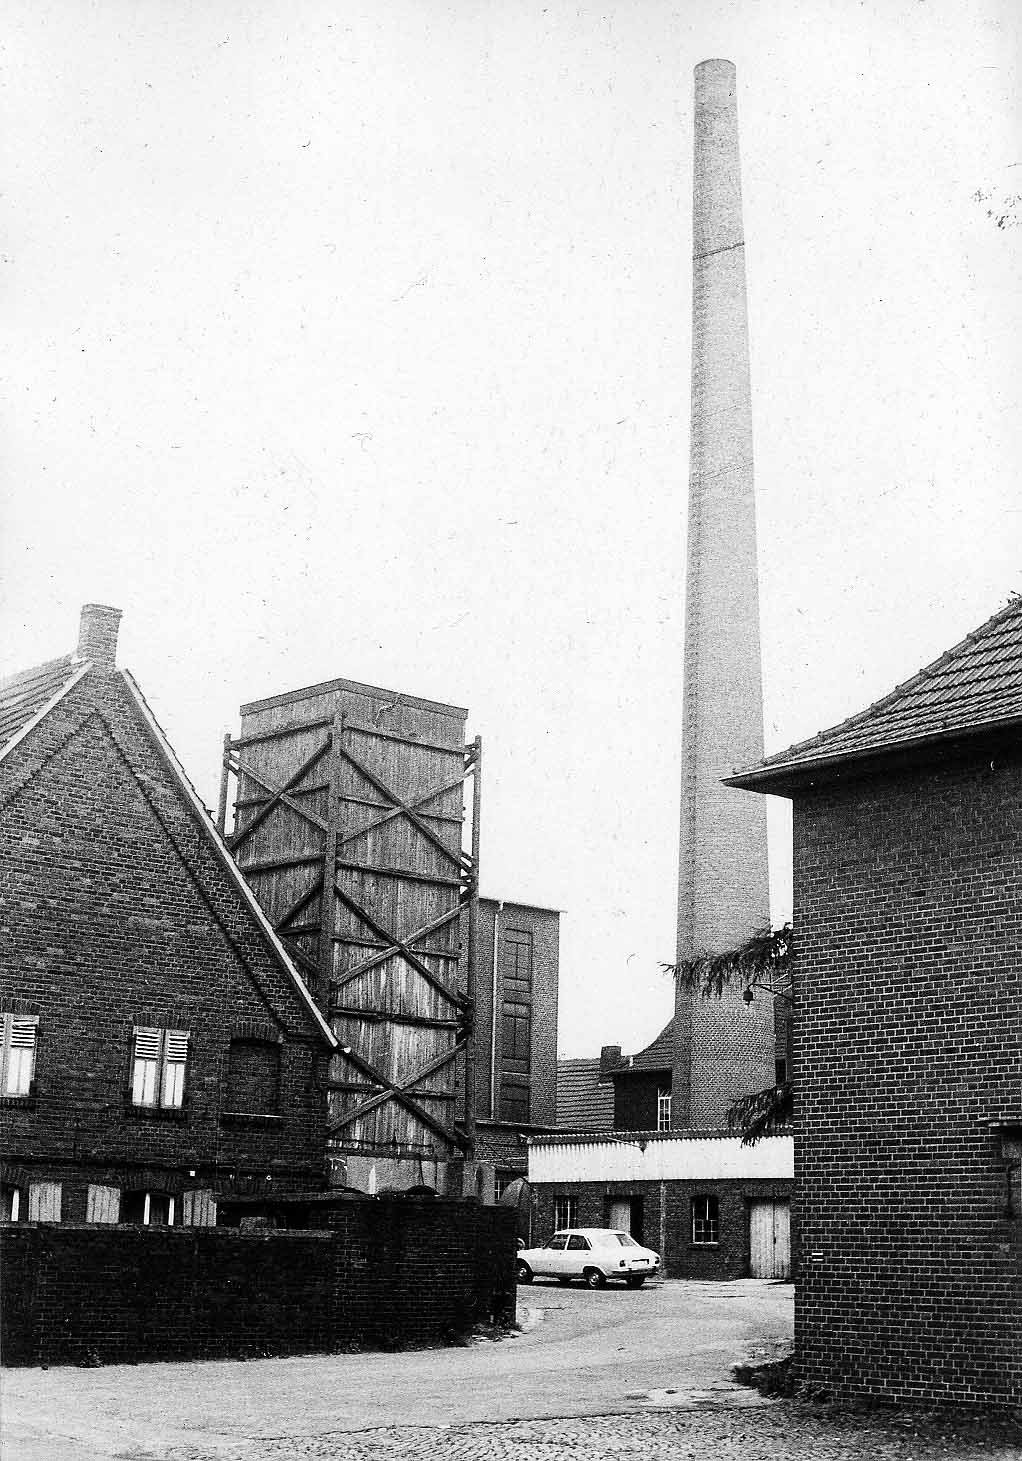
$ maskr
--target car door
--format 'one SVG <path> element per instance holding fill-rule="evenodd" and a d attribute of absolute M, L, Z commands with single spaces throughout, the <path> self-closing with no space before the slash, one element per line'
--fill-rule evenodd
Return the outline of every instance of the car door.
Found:
<path fill-rule="evenodd" d="M 580 1234 L 571 1234 L 568 1238 L 563 1272 L 565 1276 L 576 1277 L 581 1276 L 585 1268 L 590 1263 L 591 1245 L 588 1239 Z"/>
<path fill-rule="evenodd" d="M 562 1232 L 554 1235 L 537 1256 L 539 1265 L 533 1269 L 536 1274 L 547 1276 L 563 1276 L 565 1272 L 565 1251 L 568 1240 L 568 1235 Z"/>

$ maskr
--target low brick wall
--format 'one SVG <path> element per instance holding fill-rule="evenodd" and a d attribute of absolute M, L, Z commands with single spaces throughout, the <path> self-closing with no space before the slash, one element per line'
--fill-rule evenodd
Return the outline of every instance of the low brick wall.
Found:
<path fill-rule="evenodd" d="M 484 1318 L 510 1322 L 514 1316 L 514 1212 L 462 1202 L 379 1200 L 345 1207 L 329 1231 L 244 1231 L 220 1229 L 28 1224 L 5 1225 L 0 1234 L 0 1353 L 8 1366 L 274 1355 L 453 1342 Z"/>

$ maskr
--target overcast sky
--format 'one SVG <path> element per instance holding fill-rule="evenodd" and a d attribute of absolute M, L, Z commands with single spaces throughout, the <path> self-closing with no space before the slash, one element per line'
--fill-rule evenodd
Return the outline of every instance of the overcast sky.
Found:
<path fill-rule="evenodd" d="M 370 3 L 8 0 L 3 57 L 3 400 L 2 673 L 72 649 L 83 601 L 122 607 L 121 663 L 133 670 L 204 799 L 215 806 L 221 741 L 241 702 L 338 675 L 470 707 L 469 733 L 484 737 L 483 891 L 562 908 L 560 1050 L 570 1055 L 647 1044 L 670 1014 L 672 990 L 657 966 L 674 952 L 689 398 L 692 67 L 712 55 L 738 64 L 755 423 L 767 748 L 774 751 L 862 708 L 978 625 L 1022 587 L 1019 33 L 1018 0 L 618 0 L 612 4 L 495 0 L 374 0 Z M 790 912 L 790 835 L 781 803 L 771 823 L 774 918 Z"/>

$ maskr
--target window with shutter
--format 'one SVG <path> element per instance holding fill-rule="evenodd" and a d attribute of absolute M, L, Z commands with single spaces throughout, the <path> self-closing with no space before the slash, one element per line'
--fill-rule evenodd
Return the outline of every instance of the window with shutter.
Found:
<path fill-rule="evenodd" d="M 132 1101 L 134 1105 L 146 1107 L 180 1108 L 183 1104 L 189 1037 L 188 1031 L 135 1027 L 134 1032 L 132 1077 Z"/>
<path fill-rule="evenodd" d="M 0 1056 L 0 1092 L 6 1096 L 29 1096 L 34 1072 L 38 1015 L 18 1015 L 7 1013 L 1 1016 L 3 1024 L 3 1044 Z"/>

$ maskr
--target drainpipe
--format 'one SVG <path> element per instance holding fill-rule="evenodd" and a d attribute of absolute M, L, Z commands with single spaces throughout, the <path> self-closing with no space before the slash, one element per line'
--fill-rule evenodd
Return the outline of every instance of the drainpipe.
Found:
<path fill-rule="evenodd" d="M 496 1120 L 497 1106 L 497 1095 L 496 1078 L 498 1013 L 497 1004 L 498 982 L 498 951 L 501 913 L 504 905 L 503 900 L 498 900 L 494 915 L 491 970 L 491 1014 L 490 1067 L 490 1120 Z"/>

